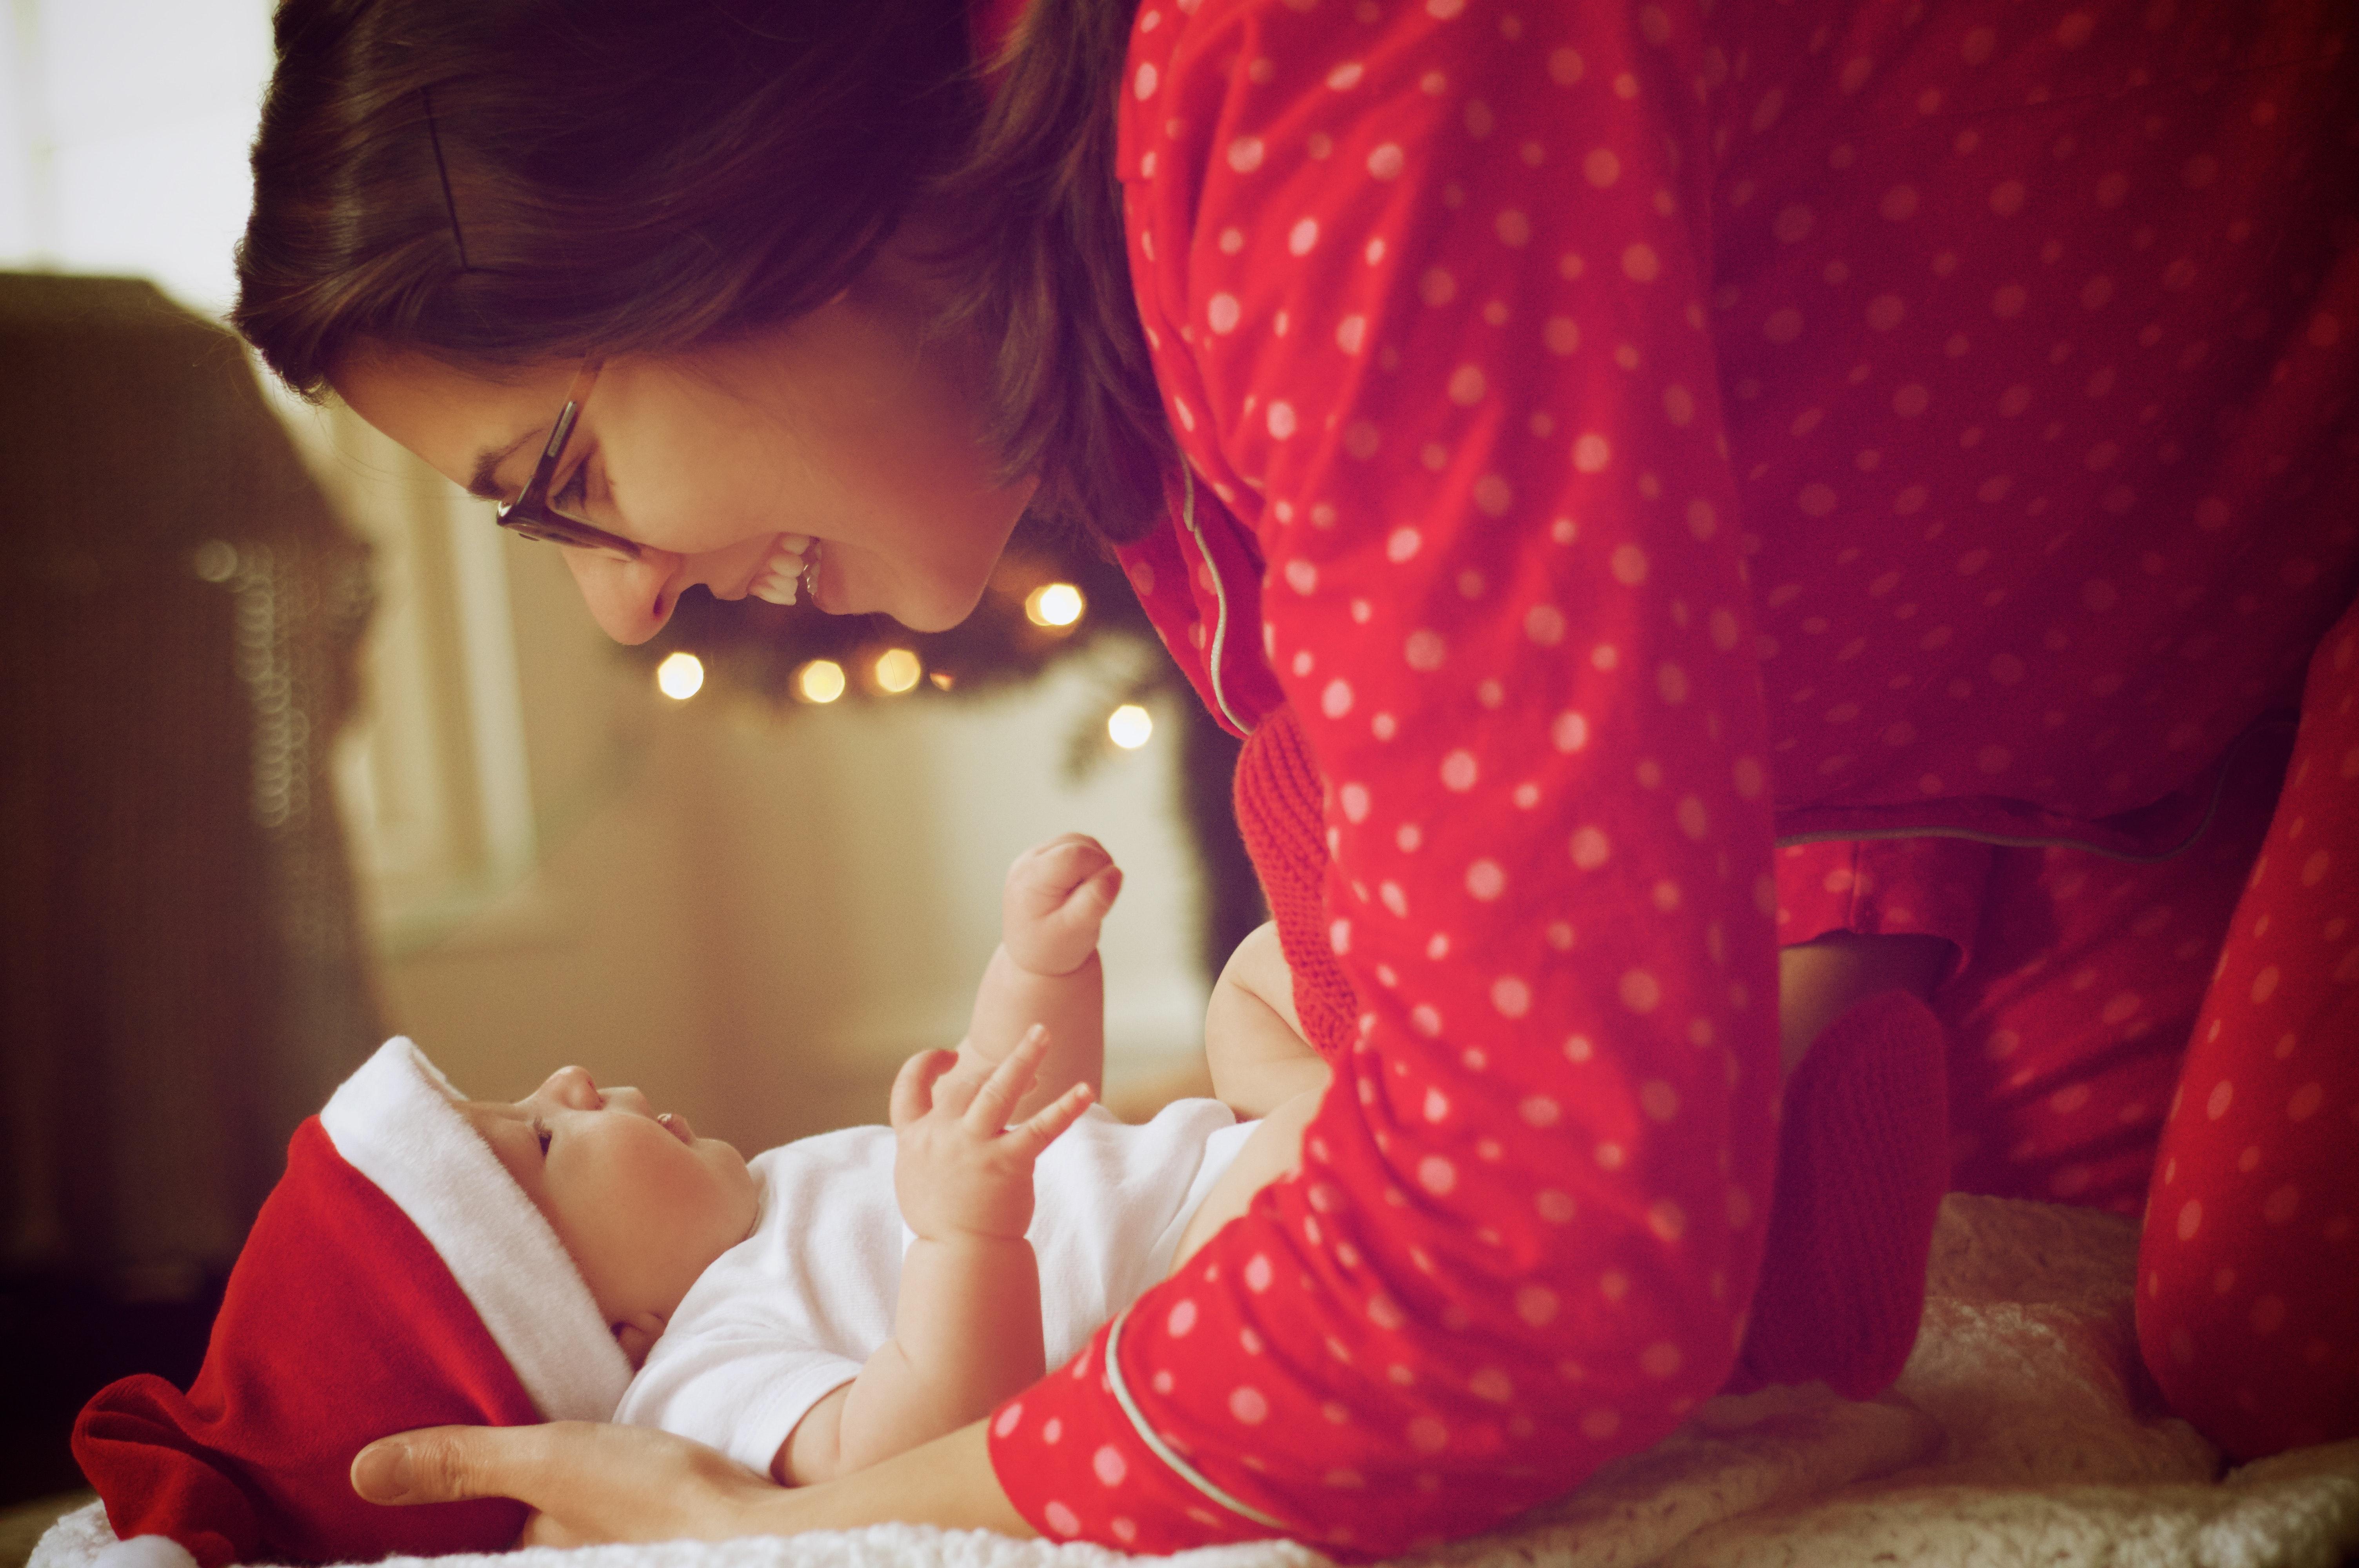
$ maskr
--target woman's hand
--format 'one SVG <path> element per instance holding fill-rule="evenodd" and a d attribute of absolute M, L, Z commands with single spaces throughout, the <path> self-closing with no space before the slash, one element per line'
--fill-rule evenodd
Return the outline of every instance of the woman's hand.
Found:
<path fill-rule="evenodd" d="M 567 1421 L 531 1427 L 432 1427 L 382 1439 L 356 1454 L 350 1476 L 356 1494 L 380 1504 L 425 1503 L 492 1497 L 519 1499 L 536 1510 L 520 1539 L 523 1545 L 572 1545 L 771 1533 L 794 1528 L 776 1516 L 788 1497 L 770 1481 L 709 1447 L 653 1429 Z"/>
<path fill-rule="evenodd" d="M 407 1504 L 499 1497 L 519 1499 L 536 1510 L 520 1543 L 565 1546 L 616 1541 L 727 1538 L 850 1528 L 897 1521 L 988 1530 L 1021 1539 L 1035 1532 L 1010 1503 L 991 1468 L 984 1422 L 981 1421 L 841 1480 L 787 1490 L 704 1445 L 650 1429 L 582 1422 L 508 1428 L 446 1427 L 423 1429 L 381 1439 L 357 1454 L 351 1474 L 355 1493 L 375 1503 Z"/>

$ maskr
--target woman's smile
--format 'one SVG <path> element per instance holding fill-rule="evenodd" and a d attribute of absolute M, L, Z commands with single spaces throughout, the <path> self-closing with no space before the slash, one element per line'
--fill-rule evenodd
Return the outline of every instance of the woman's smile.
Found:
<path fill-rule="evenodd" d="M 829 613 L 884 612 L 917 631 L 946 630 L 970 613 L 1036 481 L 1004 482 L 984 443 L 970 344 L 936 331 L 937 293 L 924 271 L 886 252 L 852 288 L 802 319 L 718 347 L 675 355 L 608 358 L 582 396 L 571 441 L 582 455 L 560 479 L 569 506 L 587 521 L 639 546 L 638 557 L 571 547 L 565 553 L 594 620 L 617 642 L 641 643 L 661 630 L 684 590 L 701 584 L 719 598 L 810 605 Z M 579 367 L 549 364 L 516 373 L 464 370 L 418 351 L 366 342 L 336 365 L 333 386 L 363 418 L 475 493 L 520 492 Z"/>
<path fill-rule="evenodd" d="M 745 591 L 775 604 L 794 605 L 799 596 L 807 596 L 814 605 L 818 605 L 817 580 L 821 552 L 818 542 L 805 534 L 780 535 L 766 560 L 757 567 Z"/>

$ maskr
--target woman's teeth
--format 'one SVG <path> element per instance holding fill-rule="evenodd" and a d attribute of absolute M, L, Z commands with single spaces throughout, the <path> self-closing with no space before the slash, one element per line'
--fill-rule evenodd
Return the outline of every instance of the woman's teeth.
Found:
<path fill-rule="evenodd" d="M 815 580 L 820 553 L 818 542 L 807 535 L 789 534 L 779 535 L 771 556 L 747 589 L 755 596 L 773 604 L 791 606 L 798 602 L 799 592 L 815 592 Z"/>

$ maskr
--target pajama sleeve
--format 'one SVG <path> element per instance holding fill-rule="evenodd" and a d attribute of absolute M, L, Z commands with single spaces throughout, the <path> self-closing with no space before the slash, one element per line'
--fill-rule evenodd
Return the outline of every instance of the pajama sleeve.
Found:
<path fill-rule="evenodd" d="M 1967 969 L 1972 960 L 1995 853 L 1990 844 L 1948 836 L 1878 839 L 1812 841 L 1784 846 L 1776 852 L 1777 944 L 1781 949 L 1836 934 L 1937 936 L 1948 941 L 1956 951 L 1941 979 L 1946 981 Z"/>
<path fill-rule="evenodd" d="M 1148 1551 L 1285 1532 L 1355 1558 L 1488 1528 L 1659 1437 L 1725 1378 L 1742 1332 L 1767 1210 L 1777 1068 L 1767 756 L 1743 562 L 1705 314 L 1708 58 L 1691 5 L 1147 2 L 1124 86 L 1125 168 L 1142 311 L 1174 425 L 1199 483 L 1253 531 L 1265 562 L 1258 635 L 1324 784 L 1326 936 L 1361 1011 L 1295 1177 L 1279 1184 L 1076 1360 L 996 1413 L 993 1461 L 1013 1501 L 1045 1531 Z"/>

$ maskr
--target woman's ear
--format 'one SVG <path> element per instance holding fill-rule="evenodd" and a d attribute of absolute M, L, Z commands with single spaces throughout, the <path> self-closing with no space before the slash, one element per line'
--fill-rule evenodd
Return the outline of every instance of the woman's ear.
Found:
<path fill-rule="evenodd" d="M 640 1313 L 611 1325 L 614 1336 L 635 1371 L 643 1366 L 647 1355 L 665 1328 L 665 1318 L 651 1313 Z"/>

